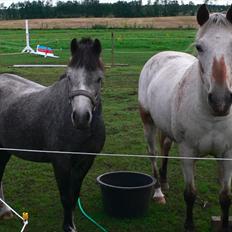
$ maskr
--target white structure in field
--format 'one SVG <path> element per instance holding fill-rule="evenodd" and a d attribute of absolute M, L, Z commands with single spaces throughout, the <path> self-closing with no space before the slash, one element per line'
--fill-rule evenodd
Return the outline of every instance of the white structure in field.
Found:
<path fill-rule="evenodd" d="M 33 50 L 30 46 L 30 36 L 29 31 L 28 20 L 25 20 L 26 36 L 26 46 L 22 51 L 22 53 L 29 53 L 37 55 L 41 55 L 45 57 L 59 58 L 59 56 L 55 56 L 52 48 L 45 46 L 37 45 L 36 51 Z"/>
<path fill-rule="evenodd" d="M 35 52 L 30 46 L 30 37 L 29 33 L 28 20 L 25 20 L 25 24 L 26 34 L 26 46 L 22 51 L 22 53 L 35 53 Z"/>
<path fill-rule="evenodd" d="M 52 48 L 45 46 L 41 45 L 37 45 L 36 52 L 33 54 L 41 55 L 45 57 L 49 57 L 58 58 L 60 57 L 54 55 L 54 52 Z"/>

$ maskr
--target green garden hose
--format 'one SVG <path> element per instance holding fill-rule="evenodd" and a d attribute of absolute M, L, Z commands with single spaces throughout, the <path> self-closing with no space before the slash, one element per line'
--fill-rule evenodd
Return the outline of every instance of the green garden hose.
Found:
<path fill-rule="evenodd" d="M 78 205 L 81 212 L 87 219 L 97 226 L 100 230 L 104 232 L 108 232 L 104 227 L 99 224 L 85 212 L 81 204 L 81 201 L 79 197 L 78 199 Z"/>

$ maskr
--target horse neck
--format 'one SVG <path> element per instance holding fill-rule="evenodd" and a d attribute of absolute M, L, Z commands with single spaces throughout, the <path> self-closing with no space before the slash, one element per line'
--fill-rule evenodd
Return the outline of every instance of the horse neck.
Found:
<path fill-rule="evenodd" d="M 207 103 L 205 100 L 206 99 L 204 95 L 205 90 L 204 89 L 199 70 L 199 65 L 198 61 L 195 62 L 191 64 L 186 70 L 178 87 L 180 93 L 177 95 L 179 99 L 179 95 L 182 96 L 182 100 L 186 106 L 194 115 L 198 114 L 207 113 L 205 112 L 205 108 Z"/>
<path fill-rule="evenodd" d="M 69 103 L 68 94 L 68 83 L 67 78 L 65 78 L 57 82 L 53 85 L 48 88 L 49 94 L 48 92 L 49 96 L 48 97 L 51 103 L 54 107 L 56 104 L 56 108 L 59 109 L 64 108 L 64 110 L 69 110 L 67 109 L 71 108 L 71 107 Z"/>
<path fill-rule="evenodd" d="M 203 81 L 201 74 L 199 62 L 196 63 L 195 71 L 197 74 L 197 79 L 196 77 L 197 85 L 197 92 L 198 96 L 197 100 L 198 110 L 202 111 L 200 112 L 208 116 L 210 111 L 209 106 L 207 100 L 207 95 L 208 95 L 207 91 L 204 86 Z"/>

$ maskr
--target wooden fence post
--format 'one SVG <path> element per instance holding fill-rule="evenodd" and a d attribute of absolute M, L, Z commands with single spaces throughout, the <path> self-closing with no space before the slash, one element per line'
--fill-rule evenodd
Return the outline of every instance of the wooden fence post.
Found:
<path fill-rule="evenodd" d="M 114 38 L 114 32 L 112 32 L 111 35 L 111 46 L 112 44 L 111 53 L 111 66 L 114 66 L 115 65 L 114 54 L 115 43 Z"/>

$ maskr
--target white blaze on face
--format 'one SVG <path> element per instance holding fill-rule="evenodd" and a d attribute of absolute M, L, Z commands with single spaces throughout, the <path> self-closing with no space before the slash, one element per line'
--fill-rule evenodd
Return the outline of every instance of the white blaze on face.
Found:
<path fill-rule="evenodd" d="M 210 16 L 207 22 L 204 23 L 200 28 L 197 35 L 196 46 L 198 53 L 198 58 L 200 66 L 202 72 L 201 77 L 203 81 L 203 85 L 205 90 L 205 96 L 209 106 L 215 116 L 224 116 L 230 112 L 231 103 L 232 101 L 231 86 L 232 78 L 231 71 L 232 61 L 231 63 L 232 52 L 231 48 L 232 44 L 232 26 L 231 24 L 224 15 L 215 13 Z"/>
<path fill-rule="evenodd" d="M 227 82 L 228 86 L 230 87 L 231 77 L 231 72 L 230 68 L 232 64 L 231 60 L 232 54 L 231 45 L 232 47 L 232 34 L 231 25 L 226 19 L 224 15 L 218 14 L 212 14 L 208 22 L 201 26 L 198 32 L 197 37 L 196 43 L 198 52 L 198 58 L 200 62 L 201 68 L 204 72 L 202 74 L 205 86 L 210 93 L 215 84 L 219 84 L 223 82 Z"/>
<path fill-rule="evenodd" d="M 79 118 L 79 122 L 87 121 L 89 124 L 92 120 L 92 111 L 93 107 L 90 99 L 86 96 L 82 95 L 79 95 L 74 97 L 71 101 L 73 113 L 72 116 L 72 121 L 74 125 L 77 118 Z M 69 73 L 71 81 L 70 91 L 83 90 L 87 91 L 91 93 L 90 89 L 88 88 L 87 83 L 86 70 L 83 68 L 81 68 L 77 70 L 73 69 L 69 71 Z M 74 116 L 75 113 L 75 118 Z"/>

